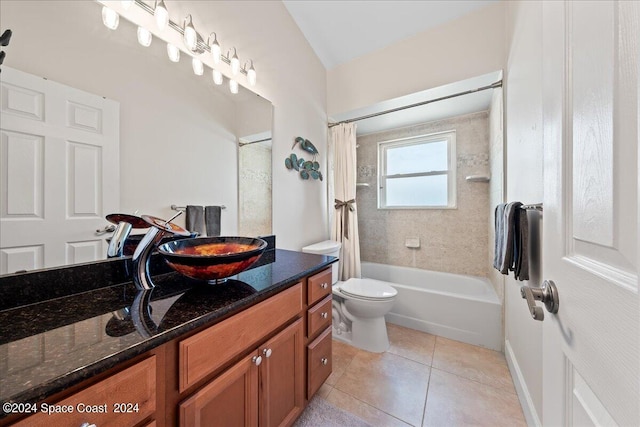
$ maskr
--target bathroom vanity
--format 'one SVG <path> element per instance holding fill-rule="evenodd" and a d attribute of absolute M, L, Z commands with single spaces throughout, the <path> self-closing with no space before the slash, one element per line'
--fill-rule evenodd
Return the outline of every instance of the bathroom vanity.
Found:
<path fill-rule="evenodd" d="M 332 257 L 271 249 L 264 253 L 257 266 L 217 285 L 190 279 L 166 269 L 160 259 L 155 259 L 152 268 L 156 287 L 150 292 L 137 291 L 130 277 L 131 263 L 129 259 L 108 261 L 52 270 L 0 277 L 0 400 L 3 404 L 0 426 L 105 425 L 130 426 L 268 426 L 291 425 L 331 372 L 331 264 L 337 260 Z"/>

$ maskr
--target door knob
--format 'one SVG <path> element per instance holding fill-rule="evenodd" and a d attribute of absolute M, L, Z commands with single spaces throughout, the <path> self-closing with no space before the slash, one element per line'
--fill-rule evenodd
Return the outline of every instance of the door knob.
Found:
<path fill-rule="evenodd" d="M 257 366 L 259 366 L 262 362 L 262 357 L 260 356 L 255 356 L 252 358 L 252 362 Z"/>
<path fill-rule="evenodd" d="M 100 235 L 113 232 L 116 230 L 116 226 L 112 224 L 108 224 L 110 225 L 106 225 L 103 229 L 96 229 L 95 233 L 96 235 Z"/>
<path fill-rule="evenodd" d="M 544 313 L 541 307 L 537 306 L 535 300 L 542 301 L 547 311 L 554 314 L 558 312 L 559 306 L 559 298 L 557 289 L 554 282 L 550 280 L 545 280 L 541 288 L 534 288 L 527 286 L 521 286 L 521 295 L 523 299 L 526 299 L 528 307 L 533 319 L 541 321 L 544 320 Z"/>
<path fill-rule="evenodd" d="M 266 349 L 263 349 L 263 355 L 267 358 L 269 358 L 270 357 L 272 353 L 272 349 L 268 348 L 264 348 Z"/>

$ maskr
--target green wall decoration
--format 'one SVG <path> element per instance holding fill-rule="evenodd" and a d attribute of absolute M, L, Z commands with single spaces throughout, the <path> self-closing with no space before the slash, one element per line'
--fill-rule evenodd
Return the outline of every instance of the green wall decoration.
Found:
<path fill-rule="evenodd" d="M 298 171 L 301 178 L 308 181 L 310 179 L 323 181 L 323 175 L 319 170 L 320 164 L 316 161 L 316 157 L 319 155 L 317 148 L 307 139 L 300 137 L 296 137 L 292 149 L 299 144 L 301 149 L 313 155 L 312 160 L 307 160 L 292 153 L 289 157 L 285 158 L 285 167 L 290 170 Z"/>

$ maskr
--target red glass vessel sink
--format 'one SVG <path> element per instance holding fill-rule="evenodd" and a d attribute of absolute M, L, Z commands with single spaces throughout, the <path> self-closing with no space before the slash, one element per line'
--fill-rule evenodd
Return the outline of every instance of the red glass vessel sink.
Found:
<path fill-rule="evenodd" d="M 238 274 L 248 268 L 258 260 L 266 248 L 267 244 L 264 240 L 258 238 L 238 237 L 202 237 L 177 240 L 161 244 L 158 248 L 158 252 L 162 254 L 168 264 L 179 273 L 192 278 L 204 280 L 218 280 Z"/>

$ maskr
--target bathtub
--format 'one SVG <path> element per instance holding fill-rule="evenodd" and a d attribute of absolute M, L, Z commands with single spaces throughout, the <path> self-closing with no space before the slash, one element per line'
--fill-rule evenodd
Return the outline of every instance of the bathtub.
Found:
<path fill-rule="evenodd" d="M 501 304 L 490 282 L 486 278 L 431 271 L 408 267 L 402 267 L 366 262 L 362 262 L 362 276 L 368 278 L 389 282 L 398 292 L 393 308 L 385 317 L 387 322 L 456 340 L 500 351 L 502 346 Z"/>

